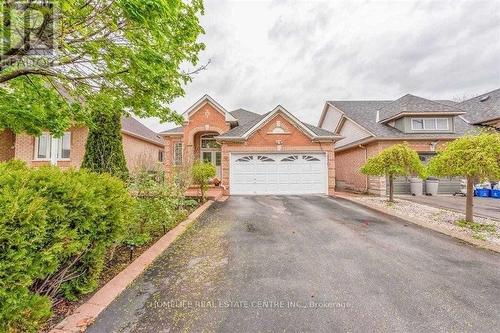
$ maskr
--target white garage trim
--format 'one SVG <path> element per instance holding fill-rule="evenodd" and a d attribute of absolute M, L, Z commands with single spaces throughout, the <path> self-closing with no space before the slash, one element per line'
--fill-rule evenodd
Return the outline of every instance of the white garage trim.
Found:
<path fill-rule="evenodd" d="M 328 156 L 326 152 L 319 152 L 315 151 L 307 152 L 289 152 L 237 152 L 229 153 L 229 176 L 230 194 L 235 195 L 282 195 L 305 194 L 328 194 Z"/>

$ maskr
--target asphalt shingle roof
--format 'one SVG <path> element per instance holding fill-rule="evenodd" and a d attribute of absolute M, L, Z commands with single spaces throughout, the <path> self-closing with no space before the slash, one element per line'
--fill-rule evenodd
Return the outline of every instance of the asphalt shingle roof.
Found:
<path fill-rule="evenodd" d="M 464 116 L 468 121 L 475 124 L 484 122 L 500 118 L 500 88 L 492 91 L 470 99 L 463 102 L 457 104 L 457 107 L 467 112 Z M 490 96 L 487 98 L 485 97 Z"/>
<path fill-rule="evenodd" d="M 167 130 L 160 132 L 160 134 L 178 134 L 176 133 L 182 134 L 183 132 L 184 127 L 183 126 L 179 126 L 181 127 L 178 127 Z"/>
<path fill-rule="evenodd" d="M 452 106 L 423 98 L 409 94 L 407 94 L 402 97 L 388 104 L 380 109 L 380 120 L 383 121 L 384 120 L 405 112 L 415 112 L 419 113 L 436 112 L 448 112 L 452 113 L 463 112 L 463 111 L 454 106 Z"/>
<path fill-rule="evenodd" d="M 237 119 L 239 126 L 243 125 L 249 122 L 261 117 L 261 115 L 244 109 L 238 109 L 230 112 L 233 116 L 233 117 Z"/>
<path fill-rule="evenodd" d="M 344 112 L 347 117 L 370 132 L 374 136 L 378 138 L 418 138 L 422 137 L 429 138 L 452 137 L 458 137 L 463 135 L 472 130 L 474 128 L 470 125 L 459 116 L 455 117 L 455 133 L 404 133 L 397 129 L 376 121 L 377 112 L 393 102 L 392 101 L 384 100 L 372 100 L 370 101 L 329 101 L 328 103 Z"/>
<path fill-rule="evenodd" d="M 162 146 L 164 143 L 163 139 L 156 133 L 131 116 L 122 116 L 121 121 L 121 126 L 122 130 L 136 135 L 157 143 Z"/>

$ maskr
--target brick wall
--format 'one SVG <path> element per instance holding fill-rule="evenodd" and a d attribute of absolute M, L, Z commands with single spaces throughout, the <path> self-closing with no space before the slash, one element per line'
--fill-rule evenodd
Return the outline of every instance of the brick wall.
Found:
<path fill-rule="evenodd" d="M 335 185 L 335 155 L 333 151 L 333 143 L 322 143 L 314 142 L 307 136 L 293 125 L 284 117 L 280 114 L 277 114 L 252 135 L 245 143 L 235 142 L 224 142 L 222 145 L 222 183 L 226 189 L 226 194 L 230 193 L 229 183 L 230 165 L 229 154 L 239 152 L 284 152 L 288 151 L 307 152 L 311 151 L 320 152 L 324 152 L 327 154 L 328 168 L 328 191 L 329 195 L 334 195 Z M 276 126 L 278 121 L 285 127 L 286 134 L 270 134 Z M 276 144 L 280 141 L 281 145 Z"/>
<path fill-rule="evenodd" d="M 14 158 L 15 150 L 15 136 L 13 132 L 11 130 L 7 129 L 1 130 L 0 128 L 0 162 L 9 160 L 13 158 Z"/>
<path fill-rule="evenodd" d="M 158 151 L 163 149 L 163 147 L 134 137 L 123 133 L 123 143 L 127 166 L 132 173 L 140 166 L 150 166 L 156 168 L 158 167 Z M 58 161 L 57 166 L 64 168 L 74 167 L 79 168 L 83 160 L 85 151 L 85 147 L 88 135 L 88 129 L 84 127 L 73 127 L 68 130 L 71 134 L 71 146 L 70 159 Z M 24 161 L 29 165 L 34 167 L 45 165 L 50 165 L 50 161 L 45 161 L 35 160 L 35 137 L 25 134 L 18 134 L 15 140 L 15 154 L 11 157 Z M 5 146 L 0 140 L 0 152 Z"/>
<path fill-rule="evenodd" d="M 162 167 L 158 159 L 159 151 L 163 151 L 164 147 L 142 140 L 127 134 L 122 134 L 124 151 L 129 172 L 133 173 L 142 169 L 151 170 L 156 170 Z"/>

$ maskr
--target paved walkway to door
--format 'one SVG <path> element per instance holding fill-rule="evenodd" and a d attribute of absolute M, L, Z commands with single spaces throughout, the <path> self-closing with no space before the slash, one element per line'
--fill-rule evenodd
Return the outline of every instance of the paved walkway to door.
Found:
<path fill-rule="evenodd" d="M 500 332 L 500 255 L 472 247 L 454 239 L 379 213 L 344 200 L 318 196 L 266 196 L 244 197 L 232 196 L 225 203 L 217 202 L 201 217 L 199 222 L 170 247 L 146 272 L 102 313 L 87 332 L 177 332 L 181 331 L 254 332 L 327 332 L 340 331 L 363 332 Z"/>

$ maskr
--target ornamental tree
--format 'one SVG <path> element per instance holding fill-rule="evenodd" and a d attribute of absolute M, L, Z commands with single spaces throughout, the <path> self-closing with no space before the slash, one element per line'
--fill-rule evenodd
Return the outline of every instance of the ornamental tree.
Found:
<path fill-rule="evenodd" d="M 77 107 L 95 97 L 96 92 L 102 91 L 112 98 L 121 100 L 123 104 L 122 113 L 131 112 L 140 117 L 157 117 L 164 121 L 181 121 L 181 117 L 167 107 L 175 98 L 184 95 L 183 87 L 200 68 L 188 69 L 198 63 L 198 54 L 205 46 L 196 39 L 204 32 L 197 17 L 204 12 L 202 0 L 69 0 L 25 1 L 9 0 L 0 2 L 0 20 L 4 23 L 0 28 L 2 39 L 0 47 L 0 128 L 10 128 L 17 132 L 26 132 L 36 135 L 45 129 L 60 135 L 71 123 L 90 120 L 91 109 Z"/>
<path fill-rule="evenodd" d="M 119 102 L 114 103 L 104 94 L 99 94 L 98 98 L 93 99 L 90 106 L 94 107 L 92 123 L 89 129 L 88 137 L 86 142 L 84 160 L 83 158 L 82 167 L 98 173 L 109 173 L 124 180 L 128 177 L 128 171 L 124 154 L 121 130 L 121 113 L 117 112 L 107 112 L 100 107 L 105 105 L 116 106 L 120 104 Z"/>
<path fill-rule="evenodd" d="M 418 155 L 415 150 L 411 149 L 409 145 L 406 142 L 402 144 L 397 144 L 389 147 L 380 152 L 379 154 L 369 159 L 361 169 L 362 174 L 377 176 L 386 176 L 389 180 L 389 202 L 394 202 L 394 177 L 399 176 L 404 176 L 417 175 L 424 178 L 424 167 Z"/>
<path fill-rule="evenodd" d="M 468 135 L 458 139 L 450 143 L 431 160 L 428 166 L 428 173 L 439 176 L 457 176 L 466 177 L 467 181 L 466 208 L 466 221 L 473 222 L 473 193 L 474 181 L 491 180 L 500 180 L 500 133 L 496 132 L 484 132 L 478 135 Z"/>

